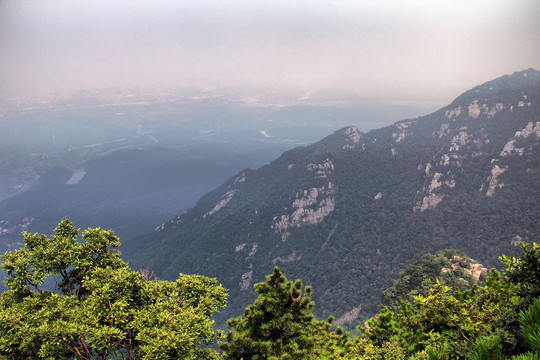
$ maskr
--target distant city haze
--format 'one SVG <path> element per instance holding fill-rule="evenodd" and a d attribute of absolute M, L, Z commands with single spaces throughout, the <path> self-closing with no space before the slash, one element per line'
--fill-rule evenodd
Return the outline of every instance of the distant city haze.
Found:
<path fill-rule="evenodd" d="M 274 92 L 295 91 L 305 100 L 318 94 L 322 102 L 325 94 L 419 107 L 435 108 L 446 104 L 465 90 L 496 77 L 531 67 L 540 68 L 540 1 L 502 1 L 163 1 L 27 1 L 0 0 L 0 95 L 5 96 L 32 96 L 89 89 L 112 87 L 151 89 L 211 89 L 217 91 L 242 91 L 249 93 L 250 89 L 267 89 Z"/>

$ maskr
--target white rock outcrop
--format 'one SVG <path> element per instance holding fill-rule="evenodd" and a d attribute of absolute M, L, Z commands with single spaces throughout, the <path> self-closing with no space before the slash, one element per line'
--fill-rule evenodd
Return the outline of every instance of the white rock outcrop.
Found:
<path fill-rule="evenodd" d="M 494 165 L 491 171 L 491 174 L 489 178 L 488 176 L 489 183 L 488 188 L 486 192 L 486 196 L 488 197 L 492 197 L 494 195 L 496 190 L 503 187 L 504 183 L 500 182 L 498 178 L 500 175 L 504 173 L 507 169 L 507 167 L 502 168 L 498 165 Z"/>
<path fill-rule="evenodd" d="M 297 194 L 291 205 L 293 211 L 292 213 L 274 217 L 272 227 L 276 233 L 281 233 L 282 237 L 282 241 L 286 241 L 290 234 L 289 229 L 306 225 L 314 225 L 319 223 L 329 214 L 335 209 L 335 202 L 333 185 L 330 181 L 326 187 L 314 188 L 309 189 Z"/>
<path fill-rule="evenodd" d="M 203 217 L 204 218 L 205 218 L 212 215 L 228 204 L 230 202 L 237 190 L 234 189 L 227 192 L 223 195 L 221 200 L 215 205 L 213 209 L 206 213 Z"/>

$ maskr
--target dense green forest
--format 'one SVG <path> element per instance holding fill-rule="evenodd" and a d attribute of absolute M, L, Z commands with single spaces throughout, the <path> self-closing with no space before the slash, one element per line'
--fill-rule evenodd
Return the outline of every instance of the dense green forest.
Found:
<path fill-rule="evenodd" d="M 522 244 L 521 257 L 501 256 L 504 272 L 492 269 L 483 284 L 481 276 L 463 277 L 471 267 L 471 260 L 456 250 L 448 250 L 424 257 L 401 273 L 401 277 L 385 293 L 383 302 L 389 303 L 377 315 L 358 327 L 358 334 L 351 336 L 340 327 L 332 325 L 333 317 L 320 321 L 313 314 L 312 288 L 299 281 L 288 281 L 277 265 L 265 281 L 254 285 L 257 298 L 240 317 L 230 319 L 228 332 L 215 327 L 211 316 L 227 305 L 227 291 L 214 279 L 202 276 L 180 274 L 175 281 L 160 281 L 149 271 L 134 272 L 121 258 L 118 249 L 121 243 L 111 230 L 89 229 L 81 233 L 68 219 L 58 225 L 53 236 L 24 233 L 24 248 L 2 255 L 2 268 L 7 274 L 6 285 L 10 289 L 2 294 L 0 302 L 0 359 L 346 359 L 540 359 L 540 244 Z M 438 280 L 448 280 L 452 288 Z"/>

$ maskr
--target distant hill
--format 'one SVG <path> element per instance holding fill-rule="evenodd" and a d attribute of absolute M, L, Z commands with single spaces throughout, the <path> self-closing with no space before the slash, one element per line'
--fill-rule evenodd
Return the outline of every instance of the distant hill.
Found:
<path fill-rule="evenodd" d="M 81 228 L 94 227 L 113 228 L 127 247 L 130 238 L 154 228 L 166 219 L 193 206 L 204 193 L 217 186 L 241 168 L 247 166 L 259 166 L 278 155 L 284 147 L 251 148 L 251 153 L 240 153 L 229 147 L 208 146 L 203 148 L 171 149 L 159 147 L 121 150 L 85 162 L 72 169 L 56 167 L 42 175 L 34 185 L 24 192 L 0 202 L 0 252 L 16 248 L 22 241 L 21 230 L 50 234 L 61 219 L 70 218 Z"/>
<path fill-rule="evenodd" d="M 241 313 L 244 306 L 254 299 L 253 284 L 260 281 L 278 264 L 289 278 L 300 278 L 314 289 L 315 311 L 320 316 L 335 315 L 338 319 L 345 315 L 357 322 L 375 314 L 383 291 L 393 283 L 399 272 L 425 254 L 448 248 L 458 248 L 488 267 L 498 266 L 500 253 L 517 254 L 519 241 L 540 241 L 540 71 L 529 69 L 487 82 L 462 94 L 449 105 L 429 115 L 401 121 L 389 126 L 363 134 L 353 126 L 346 127 L 316 143 L 288 151 L 269 164 L 257 170 L 244 169 L 215 190 L 201 198 L 195 207 L 165 223 L 152 233 L 139 238 L 124 252 L 134 267 L 150 269 L 162 278 L 174 279 L 179 272 L 202 274 L 217 277 L 230 291 L 229 305 L 221 320 Z"/>

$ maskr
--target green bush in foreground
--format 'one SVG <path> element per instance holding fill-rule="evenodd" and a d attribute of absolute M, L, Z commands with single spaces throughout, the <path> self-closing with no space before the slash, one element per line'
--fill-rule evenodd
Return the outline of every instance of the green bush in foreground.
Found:
<path fill-rule="evenodd" d="M 2 255 L 2 267 L 8 276 L 6 284 L 10 289 L 2 294 L 0 302 L 0 359 L 109 359 L 113 358 L 132 359 L 217 359 L 219 354 L 210 348 L 201 348 L 201 344 L 211 344 L 218 334 L 212 327 L 211 315 L 226 305 L 226 292 L 215 280 L 201 276 L 180 275 L 174 282 L 152 280 L 132 270 L 121 259 L 117 248 L 121 244 L 112 231 L 89 229 L 82 233 L 82 242 L 78 241 L 79 230 L 68 220 L 63 220 L 55 230 L 56 234 L 49 238 L 44 235 L 24 233 L 25 245 L 19 250 Z M 43 284 L 48 279 L 56 282 L 54 291 L 44 290 Z"/>

